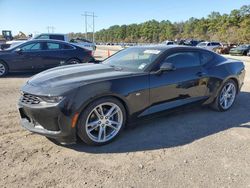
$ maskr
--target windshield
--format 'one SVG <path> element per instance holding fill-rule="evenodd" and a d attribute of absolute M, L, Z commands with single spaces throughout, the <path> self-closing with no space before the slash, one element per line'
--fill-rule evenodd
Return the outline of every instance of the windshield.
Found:
<path fill-rule="evenodd" d="M 112 56 L 104 61 L 103 60 L 103 64 L 106 64 L 115 67 L 123 68 L 127 69 L 131 69 L 135 71 L 144 71 L 149 65 L 153 63 L 156 58 L 162 53 L 162 50 L 155 49 L 149 48 L 130 48 L 123 50 Z"/>
<path fill-rule="evenodd" d="M 208 44 L 206 43 L 202 43 L 204 42 L 200 43 L 196 46 L 206 46 Z"/>

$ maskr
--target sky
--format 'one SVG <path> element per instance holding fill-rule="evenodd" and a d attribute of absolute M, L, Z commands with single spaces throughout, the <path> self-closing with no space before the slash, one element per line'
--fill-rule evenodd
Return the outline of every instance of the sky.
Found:
<path fill-rule="evenodd" d="M 97 31 L 101 29 L 116 25 L 139 23 L 154 19 L 158 21 L 169 20 L 172 22 L 184 21 L 192 17 L 198 18 L 205 17 L 213 11 L 216 11 L 222 13 L 230 13 L 231 10 L 240 8 L 241 6 L 250 4 L 250 0 L 0 0 L 0 30 L 11 30 L 16 35 L 20 30 L 26 34 L 47 32 L 47 26 L 53 26 L 56 33 L 85 32 L 85 24 L 83 15 L 85 11 L 94 12 L 97 16 L 95 19 L 95 28 Z M 87 22 L 92 23 L 91 17 Z"/>

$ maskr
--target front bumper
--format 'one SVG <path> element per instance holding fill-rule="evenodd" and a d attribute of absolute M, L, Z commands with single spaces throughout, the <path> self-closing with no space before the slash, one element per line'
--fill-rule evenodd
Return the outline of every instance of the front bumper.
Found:
<path fill-rule="evenodd" d="M 71 117 L 69 114 L 65 114 L 63 107 L 62 109 L 63 104 L 47 105 L 33 105 L 25 104 L 20 101 L 19 100 L 18 107 L 21 119 L 21 125 L 26 129 L 32 132 L 54 139 L 62 144 L 68 144 L 75 143 L 76 141 L 76 137 L 75 128 L 71 128 Z"/>

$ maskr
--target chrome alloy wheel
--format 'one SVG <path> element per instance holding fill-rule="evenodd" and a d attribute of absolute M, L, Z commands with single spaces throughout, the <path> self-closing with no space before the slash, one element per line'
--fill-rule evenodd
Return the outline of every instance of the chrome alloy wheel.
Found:
<path fill-rule="evenodd" d="M 234 84 L 230 82 L 224 86 L 222 90 L 220 95 L 220 99 L 219 102 L 221 107 L 225 110 L 229 109 L 232 105 L 234 102 L 236 95 L 236 88 Z"/>
<path fill-rule="evenodd" d="M 3 76 L 5 74 L 6 70 L 5 66 L 1 63 L 0 64 L 0 76 Z"/>
<path fill-rule="evenodd" d="M 106 142 L 110 140 L 117 135 L 120 130 L 122 126 L 123 120 L 123 115 L 122 111 L 119 106 L 115 104 L 110 102 L 106 102 L 99 105 L 94 108 L 89 114 L 87 118 L 85 128 L 86 128 L 86 132 L 89 138 L 93 141 L 100 143 Z"/>

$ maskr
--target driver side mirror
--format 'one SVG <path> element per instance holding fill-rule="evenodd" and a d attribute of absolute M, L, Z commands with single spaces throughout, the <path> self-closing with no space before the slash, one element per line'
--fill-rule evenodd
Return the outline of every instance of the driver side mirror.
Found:
<path fill-rule="evenodd" d="M 16 50 L 15 48 L 15 52 L 19 54 L 21 54 L 23 50 L 21 48 L 17 48 Z"/>

